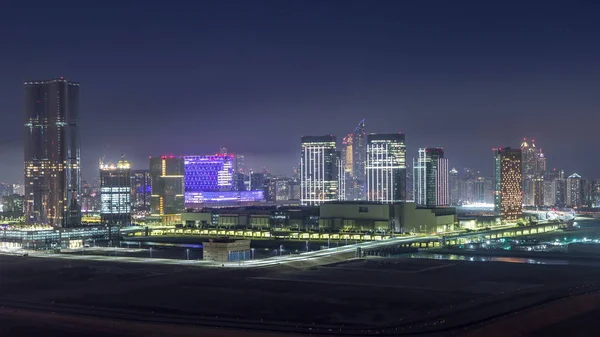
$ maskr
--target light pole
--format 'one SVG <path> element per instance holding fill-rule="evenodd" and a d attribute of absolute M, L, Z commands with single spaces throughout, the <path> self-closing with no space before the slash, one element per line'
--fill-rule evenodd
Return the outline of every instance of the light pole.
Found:
<path fill-rule="evenodd" d="M 149 250 L 150 258 L 152 258 L 152 247 L 150 247 Z"/>
<path fill-rule="evenodd" d="M 187 260 L 189 261 L 189 249 L 190 248 L 186 249 Z"/>
<path fill-rule="evenodd" d="M 306 244 L 306 251 L 308 254 L 309 248 L 309 242 L 307 239 Z"/>
<path fill-rule="evenodd" d="M 251 248 L 251 255 L 252 253 L 251 257 L 253 261 L 255 258 L 255 248 Z"/>

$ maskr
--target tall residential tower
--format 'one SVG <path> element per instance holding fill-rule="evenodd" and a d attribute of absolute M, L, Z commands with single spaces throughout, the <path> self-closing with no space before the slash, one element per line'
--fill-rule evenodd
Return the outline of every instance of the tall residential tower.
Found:
<path fill-rule="evenodd" d="M 46 224 L 58 227 L 73 227 L 81 224 L 80 187 L 80 149 L 78 127 L 79 101 L 79 83 L 68 81 L 62 77 L 52 80 L 24 82 L 25 96 L 24 100 L 25 108 L 24 124 L 25 128 L 24 162 L 25 166 L 25 218 L 28 223 Z"/>
<path fill-rule="evenodd" d="M 516 220 L 522 216 L 523 193 L 522 186 L 522 164 L 521 162 L 522 154 L 520 149 L 514 149 L 507 147 L 503 148 L 494 149 L 494 197 L 495 211 L 501 216 L 502 220 Z"/>

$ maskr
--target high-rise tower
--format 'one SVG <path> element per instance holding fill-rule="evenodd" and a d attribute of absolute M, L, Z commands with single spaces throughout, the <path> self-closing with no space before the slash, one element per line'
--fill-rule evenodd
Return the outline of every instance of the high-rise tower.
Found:
<path fill-rule="evenodd" d="M 448 161 L 444 156 L 444 152 L 442 148 L 423 148 L 418 150 L 418 158 L 414 160 L 414 172 L 413 176 L 414 182 L 415 200 L 416 204 L 430 207 L 435 206 L 447 206 L 450 202 L 449 197 L 448 174 Z"/>
<path fill-rule="evenodd" d="M 45 224 L 60 227 L 73 227 L 81 224 L 80 187 L 80 149 L 78 127 L 79 101 L 79 83 L 68 81 L 62 77 L 52 80 L 24 82 L 25 95 L 24 102 L 25 149 L 24 153 L 25 173 L 25 216 L 27 222 Z"/>
<path fill-rule="evenodd" d="M 304 205 L 318 205 L 325 202 L 338 200 L 339 196 L 338 163 L 339 165 L 338 154 L 336 150 L 336 140 L 335 136 L 328 135 L 326 136 L 304 136 L 301 140 L 301 203 Z"/>
<path fill-rule="evenodd" d="M 405 138 L 404 134 L 398 133 L 396 134 L 371 134 L 367 135 L 366 190 L 367 200 L 386 203 L 392 203 L 406 200 L 406 157 Z"/>
<path fill-rule="evenodd" d="M 101 219 L 103 224 L 126 226 L 131 224 L 131 193 L 132 189 L 131 178 L 131 164 L 123 159 L 116 164 L 100 164 L 101 202 Z"/>
<path fill-rule="evenodd" d="M 514 149 L 507 147 L 503 148 L 494 149 L 494 197 L 495 211 L 500 214 L 502 220 L 516 220 L 522 216 L 523 193 L 522 192 L 522 154 L 520 149 Z"/>
<path fill-rule="evenodd" d="M 354 183 L 354 200 L 365 200 L 365 179 L 366 173 L 365 169 L 366 161 L 366 143 L 365 118 L 359 122 L 352 134 L 352 152 Z"/>

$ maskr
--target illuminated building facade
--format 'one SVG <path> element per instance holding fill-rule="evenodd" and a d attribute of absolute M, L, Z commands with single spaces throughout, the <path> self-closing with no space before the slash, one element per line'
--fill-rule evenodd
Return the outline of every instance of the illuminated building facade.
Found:
<path fill-rule="evenodd" d="M 522 216 L 523 193 L 522 192 L 522 176 L 521 149 L 503 148 L 494 149 L 494 197 L 495 211 L 500 214 L 502 220 L 516 220 Z"/>
<path fill-rule="evenodd" d="M 583 205 L 583 185 L 582 178 L 579 174 L 575 173 L 571 175 L 566 179 L 566 206 L 571 207 L 578 207 Z"/>
<path fill-rule="evenodd" d="M 131 170 L 131 199 L 132 213 L 139 215 L 150 215 L 150 210 L 152 190 L 151 179 L 149 170 Z"/>
<path fill-rule="evenodd" d="M 109 225 L 125 226 L 131 224 L 131 192 L 132 188 L 131 181 L 131 166 L 129 162 L 122 160 L 115 164 L 100 164 L 100 182 L 101 204 L 101 219 L 102 223 Z"/>
<path fill-rule="evenodd" d="M 340 179 L 344 179 L 344 187 L 340 186 L 340 195 L 343 195 L 343 200 L 353 200 L 355 197 L 355 189 L 354 187 L 355 183 L 354 173 L 353 154 L 354 156 L 353 147 L 353 138 L 355 134 L 351 133 L 342 139 L 342 149 L 340 155 L 340 164 L 343 166 L 340 166 Z"/>
<path fill-rule="evenodd" d="M 449 180 L 448 176 L 449 172 L 448 161 L 444 156 L 444 152 L 442 148 L 422 148 L 418 150 L 418 157 L 413 162 L 414 171 L 413 176 L 414 196 L 416 205 L 431 207 L 438 206 L 446 206 L 450 204 L 449 185 Z"/>
<path fill-rule="evenodd" d="M 534 139 L 529 142 L 524 138 L 521 144 L 522 160 L 522 169 L 523 179 L 522 183 L 523 193 L 523 203 L 527 206 L 542 206 L 544 203 L 543 180 L 546 169 L 546 158 L 541 148 L 536 147 Z"/>
<path fill-rule="evenodd" d="M 240 176 L 236 173 L 236 165 L 240 164 L 236 160 L 235 155 L 224 152 L 214 155 L 184 156 L 184 180 L 185 204 L 190 207 L 195 207 L 207 203 L 219 203 L 252 202 L 263 201 L 265 197 L 265 192 L 263 188 L 259 189 L 247 191 L 243 189 L 238 180 Z M 241 169 L 237 166 L 237 170 Z"/>
<path fill-rule="evenodd" d="M 301 138 L 301 163 L 300 167 L 301 183 L 301 203 L 304 205 L 318 205 L 322 203 L 337 200 L 339 199 L 338 190 L 339 186 L 338 177 L 338 161 L 336 147 L 336 140 L 335 136 L 328 135 L 326 136 L 305 136 Z"/>
<path fill-rule="evenodd" d="M 460 204 L 459 203 L 460 197 L 459 191 L 459 176 L 458 171 L 454 168 L 452 168 L 449 172 L 449 184 L 450 204 L 455 206 Z"/>
<path fill-rule="evenodd" d="M 406 155 L 405 138 L 404 134 L 399 133 L 395 134 L 371 134 L 367 135 L 366 167 L 366 193 L 368 201 L 372 201 L 386 203 L 390 203 L 402 201 L 406 200 Z"/>
<path fill-rule="evenodd" d="M 28 223 L 46 224 L 58 227 L 73 227 L 81 224 L 80 187 L 80 149 L 78 129 L 79 99 L 79 83 L 67 81 L 62 77 L 58 79 L 43 81 L 29 81 L 24 83 L 25 95 L 25 149 L 24 153 L 25 169 L 25 218 Z"/>
<path fill-rule="evenodd" d="M 352 134 L 352 149 L 353 183 L 352 181 L 353 196 L 352 200 L 365 200 L 365 185 L 366 173 L 365 169 L 366 161 L 366 143 L 365 118 L 359 122 Z"/>
<path fill-rule="evenodd" d="M 184 201 L 184 158 L 175 156 L 163 156 L 159 157 L 151 157 L 150 160 L 151 198 L 151 210 L 152 214 L 161 215 L 166 215 L 179 214 L 183 212 L 185 208 Z"/>

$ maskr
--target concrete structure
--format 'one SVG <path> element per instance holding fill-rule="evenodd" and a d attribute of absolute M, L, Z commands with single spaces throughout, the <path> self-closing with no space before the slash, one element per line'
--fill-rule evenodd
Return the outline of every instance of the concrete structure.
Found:
<path fill-rule="evenodd" d="M 522 205 L 523 203 L 522 182 L 521 149 L 502 148 L 494 149 L 494 156 L 495 160 L 494 171 L 494 199 L 495 211 L 501 216 L 502 220 L 516 220 L 522 216 Z"/>
<path fill-rule="evenodd" d="M 45 224 L 57 227 L 73 227 L 81 224 L 80 188 L 81 182 L 80 172 L 81 168 L 78 122 L 79 108 L 79 83 L 68 81 L 61 77 L 57 79 L 44 81 L 29 81 L 24 83 L 25 93 L 24 123 L 25 131 L 24 157 L 25 165 L 25 218 L 28 223 Z"/>
<path fill-rule="evenodd" d="M 208 242 L 203 242 L 203 259 L 220 262 L 231 262 L 248 260 L 252 259 L 252 254 L 250 246 L 251 242 L 250 240 L 231 240 L 227 238 L 221 239 L 212 239 Z"/>
<path fill-rule="evenodd" d="M 304 136 L 301 140 L 301 203 L 304 205 L 318 205 L 322 203 L 338 200 L 339 196 L 338 165 L 335 136 L 328 135 L 326 136 Z"/>
<path fill-rule="evenodd" d="M 428 208 L 419 208 L 414 202 L 405 202 L 389 204 L 362 202 L 335 202 L 321 205 L 320 209 L 319 228 L 329 230 L 349 231 L 396 232 L 411 232 L 432 233 L 452 229 L 456 221 L 456 210 L 450 207 Z"/>
<path fill-rule="evenodd" d="M 318 228 L 318 221 L 319 211 L 318 207 L 295 207 L 255 206 L 253 207 L 237 207 L 204 209 L 200 212 L 186 212 L 181 214 L 181 222 L 185 228 L 217 228 L 262 230 L 266 229 L 283 228 L 301 230 L 309 230 Z"/>
<path fill-rule="evenodd" d="M 406 156 L 405 135 L 400 133 L 392 134 L 369 134 L 367 137 L 367 159 L 365 168 L 366 172 L 366 200 L 385 203 L 392 203 L 406 200 Z"/>

